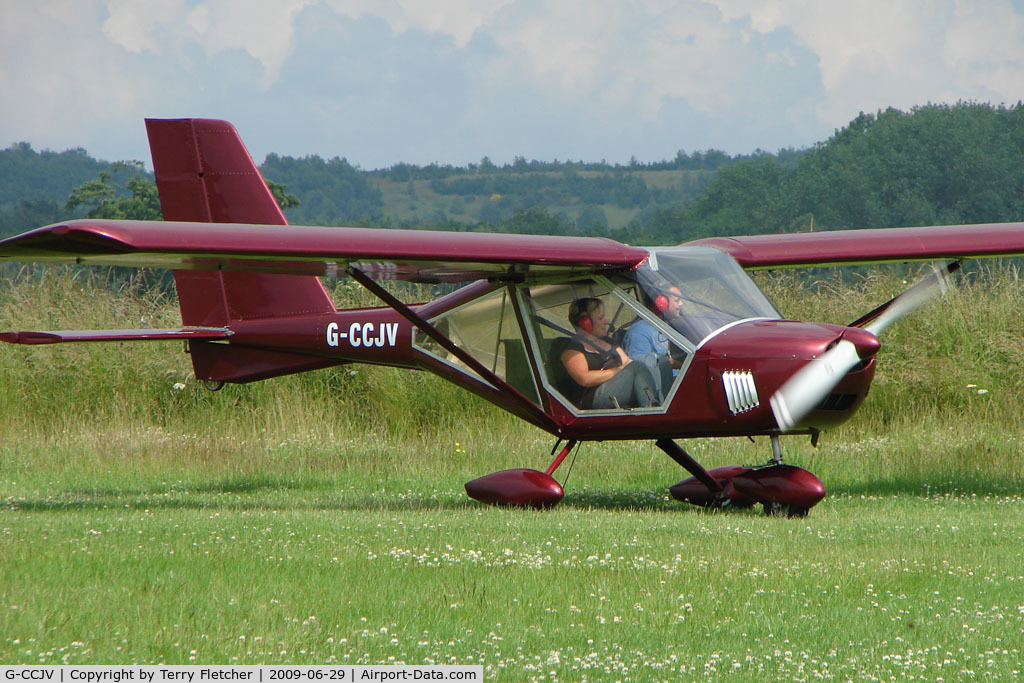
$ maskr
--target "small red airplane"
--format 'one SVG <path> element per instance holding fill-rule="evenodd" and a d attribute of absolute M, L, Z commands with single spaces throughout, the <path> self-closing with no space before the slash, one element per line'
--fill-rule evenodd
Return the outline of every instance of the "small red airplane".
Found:
<path fill-rule="evenodd" d="M 223 120 L 146 120 L 164 221 L 75 220 L 43 227 L 0 242 L 0 260 L 169 268 L 174 271 L 183 327 L 175 329 L 5 332 L 0 340 L 20 344 L 96 341 L 185 340 L 196 375 L 209 389 L 356 362 L 432 371 L 557 437 L 557 455 L 545 470 L 515 469 L 487 474 L 464 485 L 469 496 L 485 503 L 545 507 L 561 501 L 565 490 L 552 475 L 576 445 L 584 441 L 650 439 L 693 476 L 669 488 L 674 498 L 707 507 L 762 505 L 767 513 L 802 516 L 825 496 L 825 488 L 812 472 L 782 463 L 780 434 L 817 435 L 851 418 L 864 400 L 874 375 L 880 335 L 887 326 L 939 292 L 964 258 L 1024 255 L 1024 223 L 862 230 L 701 239 L 674 247 L 640 248 L 600 238 L 289 226 L 234 127 Z M 905 292 L 847 326 L 785 320 L 749 277 L 746 269 L 936 260 L 946 263 Z M 676 438 L 770 436 L 774 454 L 764 466 L 729 466 L 706 470 L 675 442 Z M 318 277 L 350 277 L 381 299 L 380 307 L 337 310 Z M 452 284 L 452 292 L 427 303 L 405 304 L 380 284 L 387 280 Z"/>

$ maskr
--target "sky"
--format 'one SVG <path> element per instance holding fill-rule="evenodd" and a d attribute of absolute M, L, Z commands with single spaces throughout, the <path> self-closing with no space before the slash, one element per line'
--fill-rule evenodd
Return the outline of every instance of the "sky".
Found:
<path fill-rule="evenodd" d="M 823 141 L 862 112 L 965 100 L 1012 105 L 1024 98 L 1024 0 L 318 0 L 0 0 L 0 148 L 25 140 L 38 150 L 83 147 L 97 159 L 150 161 L 143 118 L 225 118 L 237 127 L 258 164 L 267 154 L 339 156 L 366 170 L 399 163 L 467 165 L 487 157 L 499 165 L 515 159 L 645 162 L 674 158 L 679 151 L 718 149 L 734 154 L 804 147 Z"/>

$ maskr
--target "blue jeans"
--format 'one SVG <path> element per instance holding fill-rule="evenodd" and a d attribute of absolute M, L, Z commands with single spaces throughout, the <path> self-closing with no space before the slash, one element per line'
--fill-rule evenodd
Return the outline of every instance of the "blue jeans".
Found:
<path fill-rule="evenodd" d="M 595 409 L 615 409 L 617 400 L 619 407 L 626 408 L 647 407 L 658 404 L 659 397 L 655 381 L 650 371 L 644 363 L 634 361 L 627 365 L 611 379 L 598 386 L 594 392 L 591 407 Z"/>

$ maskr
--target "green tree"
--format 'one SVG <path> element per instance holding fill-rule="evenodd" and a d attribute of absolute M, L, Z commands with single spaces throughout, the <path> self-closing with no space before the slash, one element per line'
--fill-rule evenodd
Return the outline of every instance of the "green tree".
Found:
<path fill-rule="evenodd" d="M 280 208 L 284 210 L 297 207 L 301 204 L 299 198 L 295 195 L 286 192 L 287 185 L 264 179 L 266 184 Z"/>
<path fill-rule="evenodd" d="M 591 234 L 606 234 L 608 229 L 608 221 L 605 213 L 599 206 L 593 205 L 584 205 L 580 210 L 576 221 L 576 225 L 579 231 Z"/>
<path fill-rule="evenodd" d="M 333 225 L 352 224 L 367 218 L 381 218 L 382 196 L 380 190 L 368 181 L 367 175 L 355 168 L 344 159 L 336 157 L 326 161 L 317 155 L 300 158 L 284 157 L 269 153 L 259 170 L 266 177 L 274 177 L 279 183 L 267 181 L 272 190 L 276 187 L 280 189 L 280 194 L 275 192 L 275 197 L 288 214 L 289 222 L 304 224 Z M 295 196 L 284 192 L 285 187 L 294 189 Z M 301 205 L 295 195 L 302 197 Z"/>
<path fill-rule="evenodd" d="M 47 198 L 41 198 L 32 200 L 21 200 L 18 205 L 8 210 L 0 210 L 0 238 L 10 236 L 42 226 L 58 222 L 66 217 L 66 213 L 62 211 L 57 202 Z"/>
<path fill-rule="evenodd" d="M 505 232 L 523 234 L 550 235 L 572 235 L 575 231 L 575 225 L 563 216 L 552 214 L 541 208 L 534 207 L 526 209 L 515 209 L 512 216 L 501 223 L 498 227 L 500 231 Z"/>
<path fill-rule="evenodd" d="M 76 212 L 84 210 L 84 216 L 91 218 L 149 220 L 162 220 L 162 214 L 158 193 L 155 184 L 141 173 L 143 162 L 135 161 L 115 162 L 112 172 L 101 171 L 98 178 L 87 182 L 72 191 L 65 205 L 65 210 Z M 135 168 L 137 173 L 125 183 L 130 194 L 119 196 L 114 187 L 112 174 Z"/>

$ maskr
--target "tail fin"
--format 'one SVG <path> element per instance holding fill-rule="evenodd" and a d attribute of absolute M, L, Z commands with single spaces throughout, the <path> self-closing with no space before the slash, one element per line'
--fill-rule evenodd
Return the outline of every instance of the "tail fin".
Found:
<path fill-rule="evenodd" d="M 286 226 L 286 220 L 234 127 L 229 122 L 205 119 L 147 120 L 147 129 L 164 220 L 227 223 L 250 223 Z M 232 321 L 335 312 L 334 305 L 317 276 L 305 276 L 175 270 L 175 280 L 183 322 L 187 326 L 226 326 Z"/>

